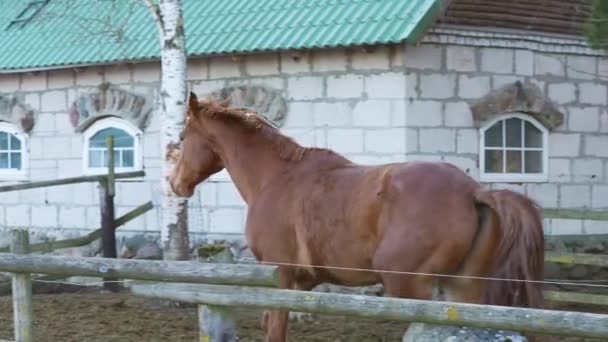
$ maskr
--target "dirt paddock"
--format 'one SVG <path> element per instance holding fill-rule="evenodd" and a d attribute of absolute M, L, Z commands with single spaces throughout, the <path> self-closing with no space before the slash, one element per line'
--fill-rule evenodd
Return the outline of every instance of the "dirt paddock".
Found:
<path fill-rule="evenodd" d="M 155 305 L 155 301 L 137 297 L 124 292 L 118 293 L 108 293 L 89 288 L 71 293 L 34 294 L 34 315 L 35 341 L 54 342 L 81 342 L 180 341 L 198 341 L 196 309 L 191 305 L 175 308 Z M 290 323 L 290 341 L 333 342 L 367 341 L 399 342 L 408 324 L 402 322 L 335 316 L 317 316 L 313 319 Z M 236 313 L 240 341 L 248 342 L 263 341 L 259 324 L 260 310 L 242 309 Z M 0 339 L 13 339 L 13 327 L 12 304 L 10 295 L 0 296 Z M 608 313 L 604 308 L 575 308 L 583 311 Z M 584 339 L 570 338 L 558 341 L 584 341 Z"/>

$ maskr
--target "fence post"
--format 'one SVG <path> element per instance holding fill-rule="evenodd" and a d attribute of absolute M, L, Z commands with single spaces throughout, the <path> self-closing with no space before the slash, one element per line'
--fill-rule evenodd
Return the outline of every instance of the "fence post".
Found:
<path fill-rule="evenodd" d="M 228 307 L 209 305 L 198 305 L 199 333 L 199 338 L 201 342 L 232 342 L 236 341 L 236 330 L 233 312 L 232 308 Z M 234 259 L 229 247 L 224 245 L 215 244 L 200 247 L 198 253 L 199 260 L 208 263 L 234 263 Z"/>
<path fill-rule="evenodd" d="M 114 198 L 115 190 L 114 167 L 114 145 L 113 136 L 109 135 L 106 139 L 107 149 L 107 162 L 108 174 L 105 180 L 100 182 L 99 188 L 100 192 L 101 225 L 102 229 L 102 247 L 103 257 L 108 258 L 117 258 L 116 240 L 114 227 L 115 223 L 115 213 Z M 118 291 L 119 286 L 115 278 L 103 278 L 104 282 L 104 288 L 110 291 L 114 292 Z"/>
<path fill-rule="evenodd" d="M 26 273 L 25 274 L 15 273 L 12 278 L 12 292 L 13 300 L 14 326 L 15 342 L 29 342 L 33 341 L 32 330 L 32 292 L 31 275 Z M 11 231 L 11 244 L 10 248 L 12 253 L 17 254 L 29 254 L 29 234 L 27 230 L 23 229 L 19 229 Z"/>

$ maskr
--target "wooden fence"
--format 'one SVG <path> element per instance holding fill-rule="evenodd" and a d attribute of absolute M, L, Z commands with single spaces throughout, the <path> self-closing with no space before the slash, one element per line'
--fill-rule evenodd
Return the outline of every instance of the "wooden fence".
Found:
<path fill-rule="evenodd" d="M 0 253 L 0 271 L 13 273 L 13 294 L 15 329 L 15 339 L 19 342 L 32 342 L 33 333 L 32 322 L 31 273 L 77 276 L 107 277 L 145 281 L 131 286 L 132 293 L 143 296 L 193 303 L 208 307 L 212 312 L 214 308 L 245 307 L 287 309 L 293 311 L 360 317 L 372 317 L 403 321 L 511 330 L 531 333 L 598 338 L 608 338 L 608 315 L 550 310 L 530 309 L 445 302 L 390 298 L 369 296 L 273 289 L 277 282 L 276 268 L 272 266 L 219 263 L 202 263 L 195 261 L 161 261 L 74 257 L 39 255 L 29 255 L 28 234 L 26 230 L 13 230 L 12 235 L 11 253 Z"/>
<path fill-rule="evenodd" d="M 102 243 L 102 256 L 108 258 L 117 258 L 115 230 L 121 226 L 141 215 L 153 208 L 153 203 L 149 201 L 116 219 L 114 201 L 116 180 L 141 177 L 145 176 L 145 171 L 140 171 L 119 173 L 115 173 L 114 164 L 114 142 L 112 136 L 108 136 L 106 141 L 108 153 L 107 174 L 81 176 L 61 179 L 22 183 L 0 186 L 0 192 L 16 191 L 39 188 L 91 182 L 99 182 L 100 198 L 101 227 L 94 231 L 84 236 L 70 239 L 37 243 L 29 246 L 29 252 L 50 252 L 59 249 L 84 246 L 100 238 Z M 109 281 L 104 283 L 105 288 L 112 291 L 117 291 L 117 283 Z M 0 252 L 9 252 L 9 246 L 0 247 Z M 111 278 L 104 278 L 104 280 L 114 280 Z"/>

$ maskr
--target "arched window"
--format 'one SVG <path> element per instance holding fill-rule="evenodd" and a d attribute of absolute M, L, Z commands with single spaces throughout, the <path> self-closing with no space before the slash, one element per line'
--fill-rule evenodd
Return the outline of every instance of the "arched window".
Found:
<path fill-rule="evenodd" d="M 107 171 L 108 152 L 106 142 L 108 136 L 113 136 L 114 146 L 114 164 L 116 172 L 124 172 L 142 170 L 141 138 L 142 132 L 131 124 L 124 120 L 113 117 L 98 120 L 84 131 L 84 143 L 83 160 L 85 173 L 93 174 L 106 173 Z"/>
<path fill-rule="evenodd" d="M 548 177 L 548 132 L 546 128 L 533 118 L 520 114 L 508 114 L 496 118 L 482 127 L 480 131 L 480 180 L 491 182 L 533 182 L 546 181 Z"/>
<path fill-rule="evenodd" d="M 0 180 L 18 180 L 27 178 L 27 171 L 29 159 L 27 154 L 28 136 L 22 132 L 14 125 L 7 122 L 0 121 Z"/>

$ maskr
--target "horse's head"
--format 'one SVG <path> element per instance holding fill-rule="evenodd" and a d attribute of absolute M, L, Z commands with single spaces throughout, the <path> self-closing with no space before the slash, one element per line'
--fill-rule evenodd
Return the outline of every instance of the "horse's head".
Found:
<path fill-rule="evenodd" d="M 212 106 L 211 102 L 206 102 L 200 103 L 195 94 L 190 93 L 185 126 L 180 135 L 181 144 L 179 150 L 171 151 L 170 149 L 167 153 L 175 153 L 176 164 L 169 178 L 169 182 L 173 191 L 180 196 L 187 197 L 191 197 L 196 186 L 213 174 L 222 170 L 224 166 L 219 156 L 213 148 L 211 144 L 212 139 L 211 136 L 203 124 L 205 112 L 209 109 L 208 106 Z"/>

